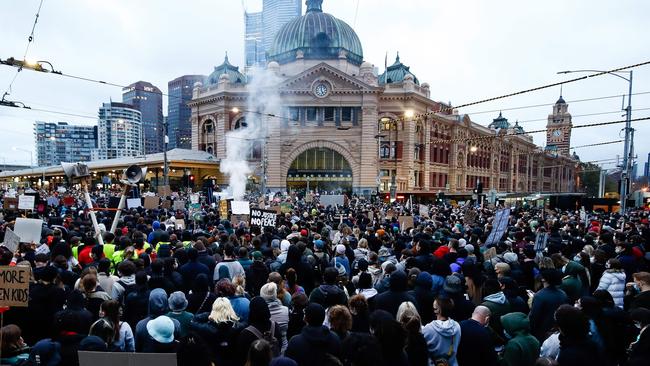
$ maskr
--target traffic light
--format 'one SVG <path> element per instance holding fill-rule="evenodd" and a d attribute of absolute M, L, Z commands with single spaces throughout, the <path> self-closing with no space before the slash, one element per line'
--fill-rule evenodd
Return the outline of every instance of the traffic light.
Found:
<path fill-rule="evenodd" d="M 195 176 L 193 175 L 189 175 L 188 178 L 188 187 L 193 188 L 194 186 L 195 180 Z"/>

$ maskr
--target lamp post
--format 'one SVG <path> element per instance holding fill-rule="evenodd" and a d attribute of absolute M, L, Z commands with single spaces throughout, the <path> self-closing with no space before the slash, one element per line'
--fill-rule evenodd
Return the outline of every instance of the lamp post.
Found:
<path fill-rule="evenodd" d="M 620 190 L 620 213 L 624 214 L 626 210 L 626 204 L 628 192 L 628 188 L 627 183 L 629 179 L 630 168 L 633 158 L 633 149 L 634 129 L 631 128 L 631 121 L 632 109 L 631 102 L 633 79 L 633 71 L 611 72 L 587 69 L 585 70 L 574 70 L 557 72 L 560 74 L 565 74 L 581 72 L 589 72 L 606 73 L 615 76 L 628 82 L 629 86 L 628 91 L 628 106 L 625 108 L 626 114 L 625 135 L 623 161 Z M 629 79 L 618 74 L 623 72 L 629 73 Z"/>
<path fill-rule="evenodd" d="M 167 154 L 169 140 L 167 128 L 167 123 L 166 119 L 163 123 L 163 134 L 164 138 L 163 157 L 164 158 L 163 183 L 164 187 L 169 185 L 169 167 L 168 163 Z"/>
<path fill-rule="evenodd" d="M 33 151 L 17 147 L 15 147 L 11 148 L 15 151 L 19 151 L 28 152 L 30 155 L 30 168 L 34 166 L 33 161 Z"/>

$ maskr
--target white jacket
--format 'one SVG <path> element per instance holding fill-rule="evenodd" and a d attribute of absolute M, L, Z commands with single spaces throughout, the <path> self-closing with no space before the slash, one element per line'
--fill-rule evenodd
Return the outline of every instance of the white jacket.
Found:
<path fill-rule="evenodd" d="M 611 269 L 604 272 L 601 278 L 597 290 L 605 290 L 609 292 L 612 296 L 614 300 L 615 305 L 622 309 L 624 305 L 624 296 L 626 280 L 626 276 L 624 270 L 613 270 Z"/>

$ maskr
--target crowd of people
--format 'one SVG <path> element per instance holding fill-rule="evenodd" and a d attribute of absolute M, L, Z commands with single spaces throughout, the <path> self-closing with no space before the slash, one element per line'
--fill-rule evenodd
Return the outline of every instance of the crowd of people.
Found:
<path fill-rule="evenodd" d="M 0 265 L 32 267 L 28 307 L 6 310 L 0 336 L 2 365 L 79 365 L 78 351 L 162 353 L 175 353 L 179 365 L 250 366 L 287 365 L 421 366 L 646 365 L 650 364 L 650 231 L 647 211 L 633 210 L 625 214 L 552 210 L 522 206 L 511 208 L 503 236 L 489 241 L 498 207 L 488 208 L 437 203 L 411 210 L 415 205 L 372 203 L 353 197 L 344 206 L 326 207 L 294 197 L 276 197 L 276 201 L 290 202 L 290 211 L 278 214 L 275 226 L 262 228 L 220 217 L 218 205 L 204 205 L 198 216 L 179 209 L 125 209 L 114 233 L 109 230 L 114 212 L 98 211 L 103 245 L 99 244 L 86 209 L 66 206 L 62 200 L 35 216 L 45 219 L 39 243 L 21 244 L 15 253 L 0 245 Z M 6 210 L 0 236 L 13 225 L 16 214 Z M 413 227 L 407 227 L 396 217 L 411 214 Z M 187 228 L 176 224 L 182 220 L 194 223 Z M 543 247 L 535 239 L 547 234 Z"/>

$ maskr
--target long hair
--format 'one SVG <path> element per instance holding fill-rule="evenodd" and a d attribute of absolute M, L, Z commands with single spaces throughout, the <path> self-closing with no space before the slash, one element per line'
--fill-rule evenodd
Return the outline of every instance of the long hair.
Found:
<path fill-rule="evenodd" d="M 227 298 L 223 297 L 218 297 L 214 302 L 212 306 L 212 310 L 208 318 L 212 321 L 216 323 L 231 322 L 238 322 L 239 318 L 236 314 L 230 302 Z"/>
<path fill-rule="evenodd" d="M 115 300 L 107 300 L 102 303 L 100 308 L 103 313 L 103 317 L 111 322 L 113 326 L 114 330 L 114 338 L 115 340 L 119 339 L 120 325 L 120 306 L 121 306 L 119 302 Z"/>
<path fill-rule="evenodd" d="M 272 359 L 273 355 L 270 343 L 261 339 L 253 341 L 248 351 L 247 362 L 246 360 L 245 366 L 268 366 Z"/>
<path fill-rule="evenodd" d="M 396 316 L 396 320 L 400 322 L 405 329 L 410 333 L 419 333 L 421 326 L 421 318 L 415 306 L 412 302 L 406 301 L 401 304 L 398 309 Z"/>

